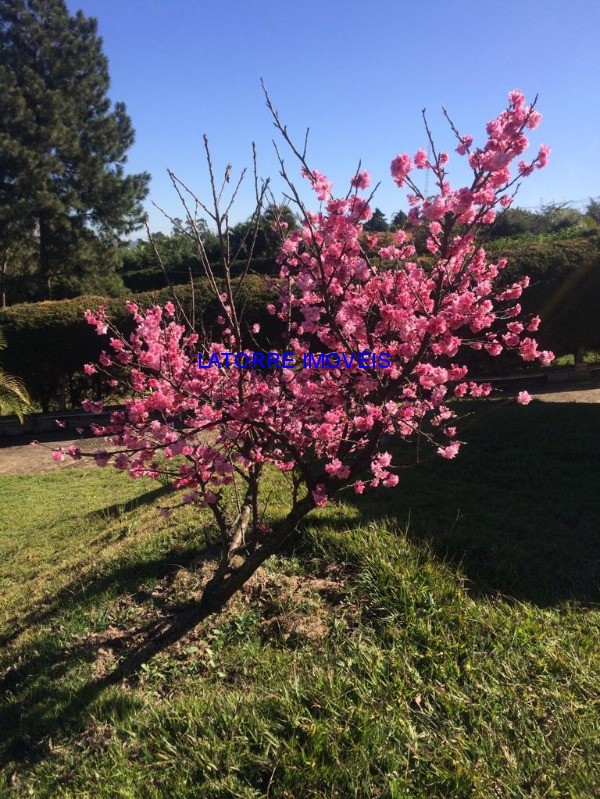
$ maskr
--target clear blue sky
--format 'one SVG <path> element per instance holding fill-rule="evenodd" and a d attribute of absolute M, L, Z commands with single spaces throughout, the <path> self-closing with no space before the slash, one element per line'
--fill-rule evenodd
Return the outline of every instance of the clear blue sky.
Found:
<path fill-rule="evenodd" d="M 539 206 L 541 202 L 581 201 L 600 194 L 600 4 L 595 0 L 507 0 L 493 3 L 482 0 L 432 0 L 428 2 L 328 0 L 283 3 L 265 0 L 68 0 L 69 8 L 97 18 L 111 74 L 110 98 L 125 102 L 137 134 L 129 155 L 128 170 L 152 173 L 151 191 L 147 205 L 152 229 L 169 231 L 171 225 L 150 205 L 152 200 L 173 215 L 183 215 L 166 173 L 168 167 L 203 195 L 207 185 L 201 146 L 203 132 L 209 136 L 219 170 L 231 162 L 236 170 L 251 163 L 251 141 L 258 145 L 261 174 L 276 178 L 277 166 L 270 143 L 275 133 L 259 85 L 262 76 L 282 117 L 300 143 L 307 125 L 310 129 L 309 163 L 328 175 L 341 195 L 359 160 L 381 184 L 374 203 L 389 215 L 406 205 L 404 193 L 392 183 L 388 164 L 399 151 L 413 153 L 426 143 L 419 112 L 426 105 L 438 146 L 454 148 L 439 108 L 444 104 L 461 131 L 481 140 L 485 124 L 504 107 L 508 90 L 519 87 L 529 98 L 538 93 L 543 125 L 531 135 L 532 146 L 545 141 L 552 149 L 550 164 L 524 182 L 518 197 L 519 206 Z M 252 211 L 249 193 L 243 194 L 233 221 L 243 219 Z M 285 163 L 296 177 L 299 172 L 290 155 Z"/>

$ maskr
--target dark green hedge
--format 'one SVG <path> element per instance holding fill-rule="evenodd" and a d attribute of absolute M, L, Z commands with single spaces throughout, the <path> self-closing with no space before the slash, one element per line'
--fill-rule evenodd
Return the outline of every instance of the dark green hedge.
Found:
<path fill-rule="evenodd" d="M 84 320 L 85 309 L 105 305 L 112 320 L 121 332 L 128 335 L 133 328 L 132 318 L 125 308 L 125 298 L 109 298 L 97 296 L 85 296 L 68 300 L 21 304 L 0 310 L 0 325 L 6 336 L 8 347 L 3 353 L 3 366 L 8 372 L 22 377 L 34 401 L 44 410 L 79 406 L 84 397 L 99 398 L 106 395 L 108 387 L 99 375 L 89 377 L 82 374 L 83 363 L 97 361 L 102 349 L 109 349 L 108 336 L 98 336 L 94 328 Z M 245 331 L 255 322 L 262 323 L 258 343 L 262 346 L 274 345 L 279 335 L 278 321 L 266 311 L 266 304 L 273 300 L 274 293 L 264 277 L 248 276 L 237 297 L 238 310 L 242 311 Z M 202 279 L 195 283 L 195 306 L 197 323 L 209 328 L 214 322 L 218 313 L 210 294 L 206 280 Z M 172 299 L 172 290 L 168 288 L 160 291 L 133 294 L 129 297 L 144 308 Z M 175 286 L 174 291 L 186 313 L 191 317 L 192 301 L 191 286 Z"/>
<path fill-rule="evenodd" d="M 597 349 L 600 345 L 600 236 L 596 233 L 570 238 L 561 238 L 557 236 L 546 236 L 518 241 L 510 248 L 504 249 L 509 261 L 508 274 L 512 276 L 528 275 L 531 280 L 530 287 L 523 293 L 522 304 L 525 312 L 538 314 L 542 319 L 542 324 L 536 337 L 543 348 L 552 350 L 559 355 L 575 352 L 578 347 Z"/>
<path fill-rule="evenodd" d="M 142 269 L 126 268 L 118 270 L 118 274 L 130 292 L 143 292 L 161 290 L 167 285 L 167 280 L 162 270 L 155 267 Z M 195 280 L 205 275 L 197 258 L 187 264 L 180 264 L 175 268 L 166 267 L 166 272 L 170 283 L 174 285 L 183 285 L 189 282 L 190 269 Z M 277 275 L 279 270 L 275 258 L 269 257 L 252 258 L 249 272 L 256 275 Z M 231 273 L 234 277 L 239 276 L 246 267 L 246 261 L 239 260 L 231 263 Z M 216 276 L 222 276 L 222 267 L 215 262 L 212 266 Z"/>
<path fill-rule="evenodd" d="M 23 378 L 34 400 L 44 409 L 79 405 L 84 396 L 105 396 L 107 388 L 98 376 L 87 377 L 80 372 L 84 363 L 97 360 L 101 350 L 107 348 L 107 337 L 99 337 L 83 317 L 85 309 L 105 305 L 118 328 L 126 335 L 132 328 L 132 321 L 124 306 L 124 299 L 89 296 L 67 300 L 16 305 L 0 311 L 0 325 L 5 333 L 8 345 L 3 354 L 3 368 Z M 558 355 L 574 352 L 577 348 L 600 349 L 600 236 L 596 234 L 563 239 L 551 236 L 491 243 L 487 248 L 491 257 L 507 255 L 509 262 L 507 278 L 528 274 L 532 284 L 524 294 L 522 302 L 525 312 L 542 316 L 542 326 L 537 337 L 543 348 L 551 349 Z M 263 276 L 249 275 L 238 297 L 238 308 L 243 311 L 246 329 L 254 322 L 261 322 L 261 333 L 254 340 L 248 337 L 248 347 L 276 347 L 280 332 L 278 321 L 265 310 L 274 293 Z M 210 328 L 217 315 L 205 278 L 195 283 L 195 299 L 197 319 Z M 140 306 L 145 307 L 171 299 L 171 288 L 131 296 Z M 188 284 L 173 288 L 187 312 L 191 311 L 191 289 Z M 500 371 L 513 365 L 502 359 L 486 359 L 485 370 Z"/>

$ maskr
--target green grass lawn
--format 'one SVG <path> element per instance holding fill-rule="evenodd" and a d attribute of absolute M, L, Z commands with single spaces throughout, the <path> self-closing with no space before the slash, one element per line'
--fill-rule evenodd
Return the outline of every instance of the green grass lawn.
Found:
<path fill-rule="evenodd" d="M 432 460 L 404 473 L 398 488 L 333 503 L 307 520 L 301 546 L 274 559 L 224 612 L 203 622 L 192 635 L 146 663 L 139 676 L 114 686 L 103 679 L 135 642 L 134 631 L 199 594 L 202 573 L 185 568 L 210 540 L 209 520 L 183 508 L 164 520 L 156 508 L 170 499 L 160 483 L 128 478 L 110 469 L 74 469 L 28 476 L 1 477 L 0 550 L 0 797 L 227 799 L 231 797 L 341 798 L 594 797 L 600 789 L 600 593 L 600 405 L 535 404 L 505 408 L 489 402 L 480 406 L 464 436 L 469 442 L 455 461 Z M 269 487 L 285 499 L 283 478 L 275 474 Z"/>

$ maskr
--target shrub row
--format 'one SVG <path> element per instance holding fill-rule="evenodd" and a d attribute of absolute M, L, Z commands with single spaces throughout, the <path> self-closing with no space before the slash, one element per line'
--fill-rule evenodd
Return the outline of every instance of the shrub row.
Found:
<path fill-rule="evenodd" d="M 531 282 L 530 286 L 523 295 L 522 304 L 525 312 L 541 315 L 542 323 L 537 338 L 543 348 L 551 349 L 558 355 L 574 353 L 579 349 L 594 349 L 600 347 L 600 327 L 599 320 L 600 298 L 600 236 L 596 233 L 575 238 L 542 237 L 530 240 L 526 239 L 507 251 L 509 264 L 508 271 L 511 276 L 529 275 Z"/>
<path fill-rule="evenodd" d="M 101 350 L 107 348 L 107 337 L 99 337 L 84 319 L 85 309 L 105 305 L 117 327 L 126 335 L 132 328 L 132 321 L 124 306 L 124 299 L 86 296 L 68 300 L 16 305 L 0 311 L 0 324 L 6 335 L 8 346 L 3 358 L 3 365 L 6 370 L 23 378 L 33 398 L 44 410 L 78 406 L 84 396 L 104 397 L 108 389 L 100 376 L 87 377 L 81 373 L 83 363 L 97 360 Z M 508 252 L 508 277 L 513 278 L 526 274 L 531 277 L 531 286 L 524 294 L 522 304 L 526 313 L 538 313 L 544 321 L 538 335 L 541 346 L 552 349 L 558 356 L 584 349 L 600 349 L 600 326 L 597 321 L 600 304 L 600 236 L 596 235 L 559 239 L 552 237 L 520 240 L 507 249 L 493 242 L 487 247 L 491 257 Z M 248 347 L 276 346 L 279 334 L 278 321 L 265 310 L 273 295 L 265 276 L 249 275 L 236 299 L 248 328 L 251 323 L 261 323 L 261 333 L 255 338 L 248 337 Z M 142 307 L 164 303 L 175 293 L 187 313 L 191 315 L 192 293 L 189 284 L 130 296 Z M 207 327 L 214 324 L 217 312 L 204 278 L 196 280 L 194 303 L 197 321 Z M 509 358 L 481 359 L 475 357 L 473 365 L 485 371 L 500 372 L 518 364 Z"/>
<path fill-rule="evenodd" d="M 127 336 L 133 328 L 132 318 L 125 308 L 125 298 L 109 298 L 98 296 L 83 296 L 74 299 L 21 304 L 0 310 L 0 325 L 6 336 L 8 346 L 3 355 L 3 368 L 24 380 L 33 399 L 45 411 L 79 406 L 84 397 L 101 398 L 107 394 L 108 387 L 101 375 L 87 376 L 82 373 L 83 363 L 97 361 L 101 351 L 108 348 L 108 336 L 98 336 L 93 328 L 84 320 L 85 309 L 104 305 L 117 328 Z M 237 309 L 242 312 L 246 332 L 252 322 L 261 322 L 261 330 L 257 344 L 261 346 L 274 345 L 279 333 L 277 320 L 266 311 L 266 304 L 272 300 L 274 293 L 264 277 L 248 276 L 237 297 Z M 190 286 L 180 286 L 129 296 L 143 308 L 164 303 L 175 295 L 190 318 L 194 307 L 198 327 L 210 328 L 216 320 L 217 311 L 204 278 L 195 282 L 194 303 Z"/>
<path fill-rule="evenodd" d="M 143 292 L 161 290 L 167 283 L 164 272 L 160 269 L 154 267 L 142 269 L 131 268 L 119 270 L 117 274 L 121 277 L 129 292 Z M 180 285 L 189 283 L 190 270 L 195 280 L 202 274 L 199 260 L 197 258 L 187 264 L 178 264 L 175 268 L 165 267 L 169 282 L 174 285 Z M 276 275 L 279 268 L 276 263 L 276 259 L 269 257 L 252 258 L 251 265 L 251 272 L 258 275 Z M 234 277 L 239 275 L 246 267 L 246 261 L 234 261 L 231 266 L 231 273 Z M 216 263 L 212 265 L 215 276 L 222 276 L 222 267 Z"/>

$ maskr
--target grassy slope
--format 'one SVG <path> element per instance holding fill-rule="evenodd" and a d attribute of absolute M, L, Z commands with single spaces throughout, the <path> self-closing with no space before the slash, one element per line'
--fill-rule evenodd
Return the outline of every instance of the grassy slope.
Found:
<path fill-rule="evenodd" d="M 0 796 L 78 797 L 291 797 L 589 797 L 600 786 L 599 655 L 600 609 L 592 603 L 598 600 L 600 406 L 534 404 L 526 408 L 485 407 L 466 434 L 470 444 L 455 462 L 432 461 L 404 474 L 400 489 L 328 506 L 307 524 L 303 547 L 273 562 L 231 609 L 205 623 L 181 645 L 156 657 L 130 685 L 99 689 L 96 679 L 114 665 L 123 632 L 166 611 L 165 604 L 187 600 L 198 588 L 199 577 L 181 568 L 207 538 L 187 509 L 164 521 L 157 513 L 161 487 L 103 469 L 1 478 L 0 575 L 3 694 L 0 698 L 0 761 L 6 768 Z"/>

